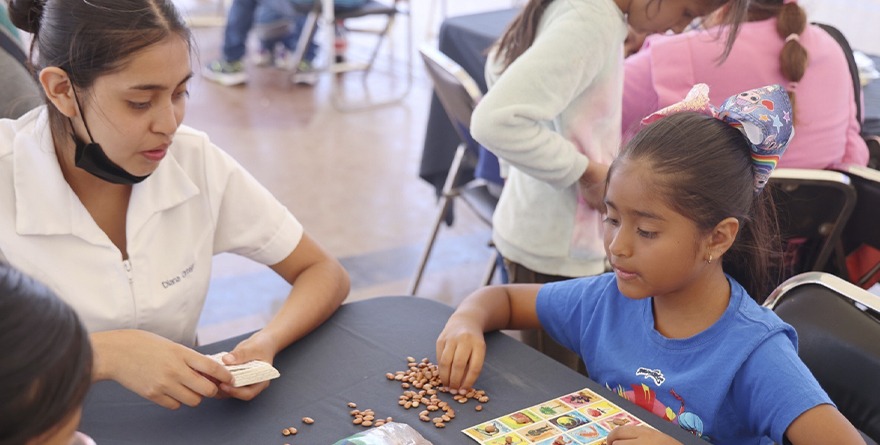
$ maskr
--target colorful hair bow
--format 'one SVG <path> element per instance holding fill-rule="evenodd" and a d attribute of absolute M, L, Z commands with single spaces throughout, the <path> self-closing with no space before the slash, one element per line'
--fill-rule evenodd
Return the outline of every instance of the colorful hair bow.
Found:
<path fill-rule="evenodd" d="M 791 117 L 791 104 L 784 88 L 776 84 L 747 91 L 728 98 L 721 107 L 715 108 L 709 103 L 708 86 L 704 84 L 696 84 L 682 101 L 664 108 L 643 119 L 642 124 L 649 124 L 666 116 L 682 112 L 695 112 L 711 116 L 723 121 L 741 131 L 750 144 L 755 181 L 754 193 L 760 193 L 794 135 L 794 130 Z"/>

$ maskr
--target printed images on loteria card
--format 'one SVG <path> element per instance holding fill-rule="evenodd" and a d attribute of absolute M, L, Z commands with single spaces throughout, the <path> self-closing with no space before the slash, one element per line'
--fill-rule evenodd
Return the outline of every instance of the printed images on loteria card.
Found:
<path fill-rule="evenodd" d="M 620 408 L 606 400 L 602 400 L 592 404 L 579 408 L 578 411 L 584 414 L 588 417 L 593 420 L 606 417 L 617 413 L 621 411 Z"/>
<path fill-rule="evenodd" d="M 461 431 L 481 445 L 535 444 L 540 445 L 606 445 L 606 438 L 611 430 L 619 426 L 647 424 L 610 401 L 590 390 L 584 389 L 490 420 Z"/>
<path fill-rule="evenodd" d="M 517 429 L 527 425 L 535 423 L 541 420 L 540 416 L 528 410 L 523 410 L 501 417 L 499 420 L 511 429 Z"/>
<path fill-rule="evenodd" d="M 555 399 L 548 401 L 530 408 L 528 409 L 544 418 L 550 418 L 558 416 L 571 410 L 571 406 L 567 405 L 558 399 Z"/>
<path fill-rule="evenodd" d="M 526 445 L 530 443 L 525 439 L 519 435 L 515 433 L 508 433 L 502 436 L 483 443 L 489 445 Z"/>

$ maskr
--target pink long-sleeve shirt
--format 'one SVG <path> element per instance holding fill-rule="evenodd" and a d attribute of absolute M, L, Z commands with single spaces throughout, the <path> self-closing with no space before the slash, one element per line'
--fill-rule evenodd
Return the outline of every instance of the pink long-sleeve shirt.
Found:
<path fill-rule="evenodd" d="M 622 130 L 625 135 L 633 133 L 642 118 L 659 109 L 682 100 L 695 83 L 706 83 L 710 88 L 711 103 L 718 106 L 728 97 L 751 88 L 777 83 L 788 86 L 789 82 L 781 73 L 779 57 L 784 41 L 776 32 L 776 18 L 743 24 L 729 57 L 719 66 L 717 61 L 727 37 L 717 37 L 716 30 L 690 32 L 673 36 L 658 36 L 649 38 L 643 49 L 625 61 L 625 76 Z M 869 151 L 859 134 L 860 124 L 857 120 L 852 80 L 844 54 L 839 44 L 821 28 L 809 24 L 798 39 L 807 50 L 809 61 L 803 77 L 796 87 L 796 109 L 795 136 L 778 167 L 823 169 L 846 164 L 867 165 Z"/>

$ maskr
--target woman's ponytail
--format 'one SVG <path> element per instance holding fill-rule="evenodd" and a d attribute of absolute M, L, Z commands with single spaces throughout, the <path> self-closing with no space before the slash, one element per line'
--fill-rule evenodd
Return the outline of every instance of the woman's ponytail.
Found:
<path fill-rule="evenodd" d="M 786 87 L 792 106 L 793 119 L 796 114 L 796 89 L 805 72 L 808 62 L 808 55 L 805 47 L 800 43 L 799 39 L 806 26 L 806 15 L 802 8 L 795 2 L 787 2 L 782 4 L 777 17 L 777 34 L 786 41 L 780 54 L 780 65 L 783 76 L 790 82 Z"/>

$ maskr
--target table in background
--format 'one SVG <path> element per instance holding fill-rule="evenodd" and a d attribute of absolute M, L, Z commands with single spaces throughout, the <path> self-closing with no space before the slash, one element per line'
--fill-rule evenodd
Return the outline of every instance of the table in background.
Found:
<path fill-rule="evenodd" d="M 484 74 L 484 68 L 487 58 L 486 51 L 501 35 L 520 9 L 513 8 L 503 10 L 453 17 L 444 20 L 439 31 L 439 50 L 463 67 L 477 83 L 484 94 L 487 90 Z M 442 188 L 457 147 L 460 142 L 458 136 L 437 97 L 433 94 L 430 108 L 419 174 L 421 178 L 432 184 L 439 192 Z M 464 180 L 470 179 L 473 174 L 472 170 L 463 172 Z"/>
<path fill-rule="evenodd" d="M 880 79 L 874 79 L 864 86 L 862 91 L 863 95 L 863 134 L 880 135 Z M 877 69 L 880 70 L 880 56 L 874 55 L 869 56 L 874 63 Z"/>
<path fill-rule="evenodd" d="M 460 430 L 586 387 L 606 396 L 617 404 L 686 444 L 706 444 L 675 425 L 668 423 L 624 400 L 592 381 L 520 342 L 498 332 L 487 334 L 487 360 L 476 386 L 486 391 L 491 399 L 481 412 L 474 411 L 474 401 L 464 405 L 455 404 L 456 418 L 443 430 L 418 420 L 418 409 L 405 410 L 396 403 L 402 392 L 400 383 L 386 380 L 385 373 L 406 370 L 406 356 L 434 358 L 436 338 L 454 309 L 435 301 L 413 297 L 381 297 L 343 305 L 327 322 L 305 338 L 278 354 L 274 364 L 282 374 L 265 391 L 252 401 L 206 399 L 196 408 L 183 407 L 176 411 L 168 410 L 139 397 L 114 382 L 100 382 L 93 386 L 86 399 L 81 429 L 99 444 L 272 444 L 298 444 L 325 445 L 365 429 L 352 424 L 347 402 L 356 402 L 359 409 L 372 408 L 380 419 L 388 416 L 415 427 L 426 439 L 437 445 L 475 445 Z M 243 336 L 198 348 L 203 353 L 213 353 L 231 349 Z M 295 437 L 283 437 L 280 430 L 294 425 L 301 432 Z M 300 421 L 305 415 L 315 419 L 314 425 L 305 425 Z M 452 402 L 448 394 L 441 394 L 442 399 Z"/>

